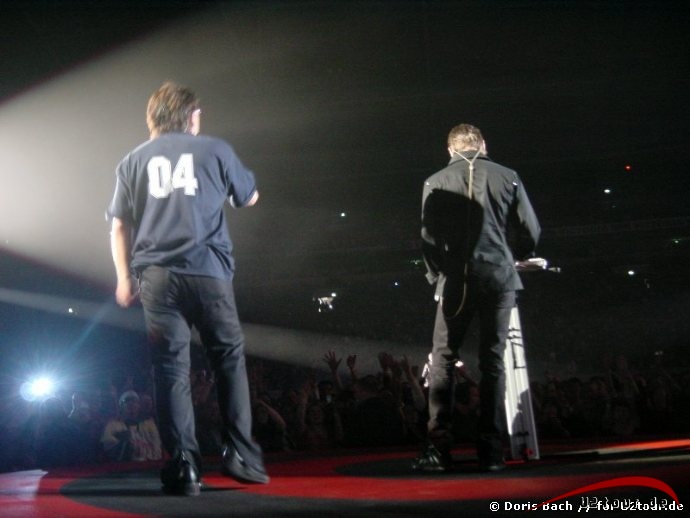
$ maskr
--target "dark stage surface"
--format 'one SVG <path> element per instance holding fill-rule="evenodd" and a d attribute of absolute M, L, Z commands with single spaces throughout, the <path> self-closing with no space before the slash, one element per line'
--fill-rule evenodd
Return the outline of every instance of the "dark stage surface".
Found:
<path fill-rule="evenodd" d="M 27 471 L 0 475 L 0 505 L 4 517 L 51 516 L 80 517 L 196 516 L 418 516 L 441 513 L 451 516 L 503 515 L 521 510 L 517 506 L 538 505 L 548 501 L 566 512 L 604 513 L 608 516 L 621 516 L 632 511 L 631 506 L 638 506 L 655 516 L 680 515 L 684 512 L 657 508 L 677 502 L 685 506 L 690 504 L 690 440 L 669 440 L 609 443 L 605 445 L 553 443 L 542 445 L 542 459 L 526 462 L 509 462 L 508 469 L 495 475 L 479 472 L 470 449 L 454 450 L 455 472 L 441 475 L 420 476 L 409 471 L 409 462 L 415 454 L 413 450 L 356 452 L 341 452 L 326 456 L 291 454 L 269 457 L 268 468 L 273 480 L 267 486 L 246 486 L 220 476 L 216 464 L 210 459 L 204 477 L 204 489 L 198 498 L 163 496 L 159 489 L 158 466 L 153 464 L 132 464 L 75 470 Z M 492 505 L 498 505 L 498 513 L 492 512 Z M 595 508 L 607 504 L 613 508 Z"/>

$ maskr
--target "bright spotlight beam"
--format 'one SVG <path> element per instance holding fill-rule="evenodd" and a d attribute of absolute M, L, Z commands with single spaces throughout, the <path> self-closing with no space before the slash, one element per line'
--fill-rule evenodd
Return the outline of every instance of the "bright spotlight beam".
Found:
<path fill-rule="evenodd" d="M 133 308 L 125 311 L 117 307 L 114 301 L 102 302 L 96 302 L 84 300 L 77 300 L 69 298 L 25 291 L 0 288 L 0 302 L 13 305 L 17 305 L 29 308 L 67 316 L 79 318 L 130 330 L 143 330 L 143 320 L 142 311 L 138 308 Z"/>
<path fill-rule="evenodd" d="M 20 394 L 23 399 L 30 402 L 42 400 L 51 396 L 55 393 L 56 387 L 55 381 L 50 376 L 39 376 L 23 383 L 20 387 Z"/>
<path fill-rule="evenodd" d="M 40 398 L 48 396 L 52 394 L 54 390 L 55 386 L 53 380 L 47 377 L 40 377 L 30 382 L 29 389 L 30 391 L 35 397 Z"/>
<path fill-rule="evenodd" d="M 297 365 L 315 368 L 324 368 L 323 353 L 333 350 L 340 356 L 357 355 L 358 368 L 363 372 L 375 372 L 378 368 L 378 354 L 384 350 L 398 357 L 406 355 L 412 364 L 424 365 L 426 351 L 417 346 L 387 341 L 372 340 L 270 326 L 245 323 L 243 329 L 247 343 L 247 352 L 251 355 Z M 17 305 L 63 315 L 67 318 L 76 318 L 88 320 L 93 325 L 100 323 L 134 331 L 144 331 L 143 309 L 137 307 L 123 310 L 113 302 L 99 303 L 44 294 L 0 288 L 0 302 Z"/>

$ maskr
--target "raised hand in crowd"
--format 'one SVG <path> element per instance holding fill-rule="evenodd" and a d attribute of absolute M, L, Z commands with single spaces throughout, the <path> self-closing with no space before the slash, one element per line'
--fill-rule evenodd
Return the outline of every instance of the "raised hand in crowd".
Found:
<path fill-rule="evenodd" d="M 356 381 L 357 379 L 356 366 L 357 355 L 349 355 L 346 360 L 346 365 L 347 365 L 350 372 L 352 381 Z"/>
<path fill-rule="evenodd" d="M 382 376 L 381 380 L 383 389 L 389 391 L 394 396 L 396 400 L 400 400 L 401 392 L 400 380 L 402 371 L 398 363 L 390 353 L 382 352 L 377 356 L 382 370 Z"/>
<path fill-rule="evenodd" d="M 338 391 L 342 391 L 343 387 L 338 371 L 339 366 L 342 360 L 341 358 L 337 358 L 334 351 L 329 351 L 323 356 L 323 361 L 327 364 L 332 375 L 333 381 Z"/>
<path fill-rule="evenodd" d="M 420 384 L 418 377 L 414 373 L 412 366 L 411 366 L 407 357 L 403 355 L 399 363 L 400 367 L 411 390 L 412 398 L 415 409 L 419 412 L 423 411 L 425 408 L 427 403 L 424 391 Z"/>
<path fill-rule="evenodd" d="M 328 366 L 331 372 L 336 372 L 338 368 L 342 360 L 342 359 L 337 358 L 334 351 L 329 351 L 325 353 L 323 360 Z"/>
<path fill-rule="evenodd" d="M 388 353 L 384 351 L 384 352 L 379 353 L 378 357 L 379 363 L 381 368 L 384 373 L 391 373 L 392 367 L 395 362 L 394 358 Z"/>

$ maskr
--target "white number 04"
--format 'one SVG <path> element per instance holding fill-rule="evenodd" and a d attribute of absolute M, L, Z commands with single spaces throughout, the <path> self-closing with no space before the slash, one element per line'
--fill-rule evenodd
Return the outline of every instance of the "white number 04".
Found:
<path fill-rule="evenodd" d="M 155 156 L 148 162 L 147 169 L 149 181 L 149 193 L 156 198 L 167 198 L 176 189 L 184 189 L 185 195 L 194 196 L 198 187 L 198 182 L 194 174 L 193 155 L 188 153 L 181 155 L 173 171 L 171 161 L 163 156 Z"/>

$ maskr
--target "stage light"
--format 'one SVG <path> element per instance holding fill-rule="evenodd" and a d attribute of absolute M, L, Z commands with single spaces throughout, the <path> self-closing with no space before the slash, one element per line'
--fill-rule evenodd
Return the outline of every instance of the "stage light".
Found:
<path fill-rule="evenodd" d="M 312 300 L 316 303 L 317 312 L 321 313 L 330 312 L 334 310 L 334 300 L 337 296 L 337 292 L 331 292 L 330 295 L 320 296 L 314 296 Z"/>
<path fill-rule="evenodd" d="M 604 188 L 604 193 L 606 194 L 610 194 L 612 192 L 611 189 L 607 188 L 605 190 Z"/>
<path fill-rule="evenodd" d="M 43 397 L 52 394 L 54 387 L 53 381 L 49 378 L 45 377 L 41 377 L 31 382 L 30 388 L 33 394 L 34 394 L 38 397 Z"/>
<path fill-rule="evenodd" d="M 626 171 L 630 171 L 632 170 L 632 166 L 630 164 L 626 164 L 624 167 L 624 168 Z"/>
<path fill-rule="evenodd" d="M 630 275 L 631 277 L 636 275 L 636 274 L 635 270 L 631 270 L 633 269 L 629 270 L 628 271 L 627 273 L 629 277 Z"/>
<path fill-rule="evenodd" d="M 27 401 L 41 400 L 54 395 L 56 388 L 56 384 L 54 380 L 47 376 L 38 376 L 23 383 L 20 388 L 20 395 Z"/>
<path fill-rule="evenodd" d="M 347 213 L 345 212 L 341 212 L 340 215 L 341 218 L 345 218 L 347 215 Z"/>

